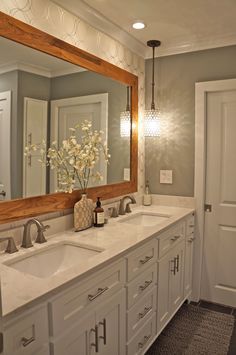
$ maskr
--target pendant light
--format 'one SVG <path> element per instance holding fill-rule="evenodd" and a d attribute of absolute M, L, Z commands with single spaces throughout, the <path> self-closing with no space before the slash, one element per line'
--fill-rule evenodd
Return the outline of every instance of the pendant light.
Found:
<path fill-rule="evenodd" d="M 120 136 L 123 137 L 130 137 L 131 124 L 131 120 L 130 103 L 130 88 L 131 87 L 127 86 L 127 97 L 126 110 L 121 112 L 120 117 Z"/>
<path fill-rule="evenodd" d="M 145 137 L 155 137 L 160 136 L 160 119 L 159 110 L 155 108 L 154 97 L 154 89 L 155 85 L 154 78 L 154 66 L 155 48 L 159 46 L 160 46 L 161 42 L 158 40 L 150 40 L 147 42 L 147 46 L 151 47 L 153 49 L 152 64 L 152 85 L 151 100 L 152 98 L 151 105 L 151 109 L 149 110 L 145 110 L 144 119 L 144 133 Z"/>

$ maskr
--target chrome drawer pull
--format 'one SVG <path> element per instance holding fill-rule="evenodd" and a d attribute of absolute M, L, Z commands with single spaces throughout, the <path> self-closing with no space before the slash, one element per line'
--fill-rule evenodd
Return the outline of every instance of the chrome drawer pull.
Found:
<path fill-rule="evenodd" d="M 98 288 L 97 293 L 94 295 L 89 294 L 88 297 L 89 301 L 92 301 L 109 289 L 108 287 L 103 287 L 105 288 Z"/>
<path fill-rule="evenodd" d="M 151 334 L 147 336 L 144 336 L 144 338 L 143 342 L 139 342 L 138 345 L 139 348 L 143 348 L 143 347 L 147 342 L 150 338 L 151 336 Z"/>
<path fill-rule="evenodd" d="M 94 329 L 93 327 L 90 331 L 95 333 L 95 343 L 90 343 L 92 344 L 90 345 L 95 347 L 95 352 L 97 353 L 99 352 L 98 337 L 98 327 L 96 324 Z"/>
<path fill-rule="evenodd" d="M 145 318 L 144 317 L 152 308 L 152 306 L 148 307 L 145 307 L 143 312 L 140 312 L 138 316 L 139 316 L 139 319 Z"/>
<path fill-rule="evenodd" d="M 140 285 L 139 288 L 142 292 L 143 291 L 151 284 L 152 284 L 152 280 L 148 280 L 150 281 L 145 281 L 144 285 Z"/>
<path fill-rule="evenodd" d="M 178 254 L 176 258 L 175 256 L 176 266 L 176 271 L 179 272 L 179 256 Z"/>
<path fill-rule="evenodd" d="M 187 240 L 189 241 L 187 242 L 192 243 L 195 239 L 195 237 L 193 237 Z"/>
<path fill-rule="evenodd" d="M 106 319 L 104 318 L 102 322 L 99 322 L 100 325 L 103 325 L 103 336 L 99 336 L 99 338 L 103 339 L 103 342 L 105 346 L 107 342 L 106 331 Z"/>
<path fill-rule="evenodd" d="M 192 228 L 194 227 L 194 224 L 190 224 L 189 227 Z"/>
<path fill-rule="evenodd" d="M 175 276 L 176 270 L 176 262 L 175 257 L 172 261 L 171 259 L 171 263 L 174 263 L 173 269 L 172 267 L 170 270 Z"/>
<path fill-rule="evenodd" d="M 24 347 L 28 346 L 28 345 L 34 341 L 35 341 L 35 337 L 33 336 L 30 338 L 22 337 L 21 339 L 21 343 L 23 346 Z"/>
<path fill-rule="evenodd" d="M 175 235 L 177 236 L 174 236 L 169 240 L 174 241 L 175 241 L 181 237 L 180 235 Z"/>
<path fill-rule="evenodd" d="M 145 259 L 142 259 L 138 261 L 142 264 L 143 264 L 147 263 L 149 260 L 153 258 L 153 256 L 146 256 Z"/>

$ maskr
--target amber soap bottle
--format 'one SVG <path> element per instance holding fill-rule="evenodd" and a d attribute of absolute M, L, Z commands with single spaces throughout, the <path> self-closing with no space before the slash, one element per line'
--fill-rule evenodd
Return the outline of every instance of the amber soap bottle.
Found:
<path fill-rule="evenodd" d="M 101 204 L 100 197 L 97 198 L 96 206 L 94 210 L 94 227 L 103 227 L 104 225 L 104 210 L 101 206 Z"/>

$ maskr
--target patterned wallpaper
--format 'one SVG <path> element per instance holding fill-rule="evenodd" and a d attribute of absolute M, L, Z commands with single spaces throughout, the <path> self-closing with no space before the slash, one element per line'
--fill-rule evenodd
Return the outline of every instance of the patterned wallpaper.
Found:
<path fill-rule="evenodd" d="M 144 59 L 135 54 L 122 44 L 103 33 L 97 30 L 71 13 L 63 9 L 49 0 L 0 0 L 0 11 L 4 12 L 20 20 L 40 29 L 65 41 L 91 53 L 107 61 L 133 73 L 139 77 L 139 156 L 138 160 L 139 166 L 138 178 L 139 184 L 138 188 L 140 193 L 143 191 L 144 181 L 144 138 L 142 134 L 142 114 L 144 107 L 144 84 L 145 66 Z"/>

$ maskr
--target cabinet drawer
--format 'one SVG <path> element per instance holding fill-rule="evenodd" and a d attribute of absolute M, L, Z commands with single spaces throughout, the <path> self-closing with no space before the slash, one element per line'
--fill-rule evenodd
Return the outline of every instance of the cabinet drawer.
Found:
<path fill-rule="evenodd" d="M 149 242 L 136 249 L 135 251 L 131 253 L 126 256 L 128 265 L 128 272 L 127 277 L 128 281 L 129 281 L 138 275 L 144 270 L 153 262 L 157 261 L 157 250 L 158 246 L 156 242 L 156 240 L 153 240 Z"/>
<path fill-rule="evenodd" d="M 194 229 L 195 221 L 194 214 L 190 215 L 192 216 L 187 217 L 186 224 L 186 234 L 187 236 L 195 234 L 194 233 Z"/>
<path fill-rule="evenodd" d="M 95 273 L 92 277 L 86 278 L 86 281 L 78 282 L 77 285 L 54 299 L 49 304 L 50 334 L 55 336 L 69 327 L 78 321 L 79 317 L 82 317 L 99 303 L 119 290 L 123 287 L 125 280 L 125 260 L 120 261 L 112 264 L 100 271 Z"/>
<path fill-rule="evenodd" d="M 184 223 L 182 222 L 183 223 L 178 223 L 178 224 L 172 227 L 160 235 L 159 240 L 159 258 L 160 258 L 164 255 L 179 241 L 184 239 Z"/>
<path fill-rule="evenodd" d="M 142 297 L 156 284 L 157 280 L 157 264 L 153 263 L 150 267 L 129 283 L 127 287 L 127 292 L 128 308 L 129 308 L 135 304 Z"/>
<path fill-rule="evenodd" d="M 140 355 L 144 353 L 144 351 L 148 348 L 156 334 L 156 313 L 154 313 L 154 315 L 150 318 L 147 321 L 140 330 L 137 334 L 127 346 L 127 354 L 130 355 Z"/>
<path fill-rule="evenodd" d="M 10 321 L 5 327 L 4 336 L 4 355 L 31 355 L 42 354 L 43 349 L 48 349 L 47 342 L 48 344 L 48 319 L 46 306 L 34 312 L 20 317 Z M 47 354 L 47 350 L 45 350 L 44 354 Z"/>
<path fill-rule="evenodd" d="M 154 311 L 156 311 L 157 295 L 157 291 L 156 287 L 151 291 L 137 303 L 127 312 L 127 329 L 128 339 L 132 339 L 131 338 L 140 328 Z"/>

